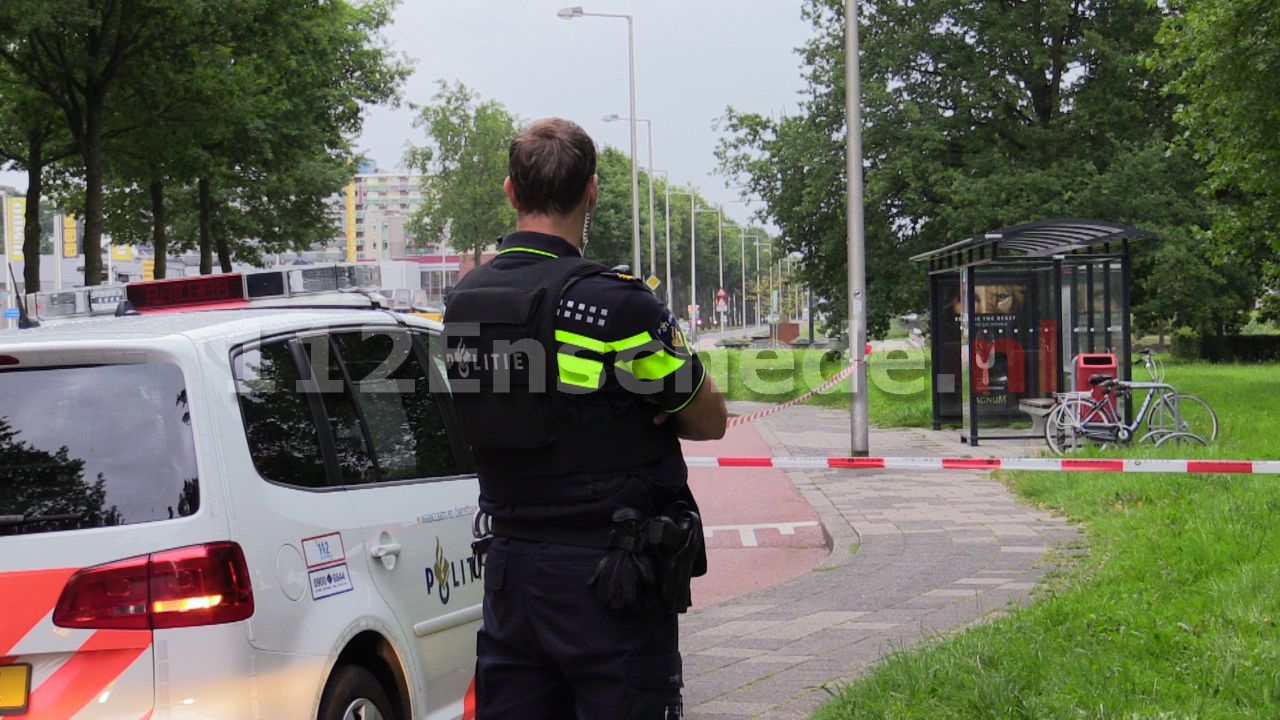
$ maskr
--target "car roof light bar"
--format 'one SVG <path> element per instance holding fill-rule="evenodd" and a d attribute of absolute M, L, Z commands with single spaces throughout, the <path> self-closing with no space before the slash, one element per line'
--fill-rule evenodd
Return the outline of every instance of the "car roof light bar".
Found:
<path fill-rule="evenodd" d="M 303 268 L 285 268 L 132 282 L 127 284 L 105 285 L 35 293 L 28 297 L 28 307 L 33 309 L 32 314 L 39 319 L 62 319 L 114 314 L 122 301 L 127 301 L 140 312 L 237 305 L 246 301 L 285 298 L 307 295 L 377 289 L 380 284 L 381 272 L 375 264 L 337 263 Z"/>

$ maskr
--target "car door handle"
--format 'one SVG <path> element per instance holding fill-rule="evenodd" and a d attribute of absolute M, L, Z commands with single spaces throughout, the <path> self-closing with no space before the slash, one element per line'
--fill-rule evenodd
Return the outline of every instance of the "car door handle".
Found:
<path fill-rule="evenodd" d="M 387 543 L 373 546 L 370 550 L 372 557 L 380 559 L 388 557 L 397 556 L 401 553 L 402 547 L 399 543 Z"/>

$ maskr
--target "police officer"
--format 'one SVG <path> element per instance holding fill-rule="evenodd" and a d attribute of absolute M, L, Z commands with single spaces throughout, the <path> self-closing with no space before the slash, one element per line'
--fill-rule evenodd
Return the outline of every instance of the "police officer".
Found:
<path fill-rule="evenodd" d="M 484 622 L 478 636 L 477 719 L 613 719 L 662 720 L 682 718 L 682 675 L 676 615 L 688 606 L 688 577 L 706 570 L 699 521 L 678 439 L 719 439 L 726 430 L 725 402 L 671 313 L 640 281 L 581 257 L 598 197 L 595 143 L 577 124 L 553 117 L 533 123 L 512 141 L 504 189 L 518 216 L 516 231 L 502 239 L 497 257 L 465 276 L 452 291 L 445 317 L 446 361 L 460 429 L 472 446 L 480 481 L 480 510 L 493 535 L 486 539 Z"/>

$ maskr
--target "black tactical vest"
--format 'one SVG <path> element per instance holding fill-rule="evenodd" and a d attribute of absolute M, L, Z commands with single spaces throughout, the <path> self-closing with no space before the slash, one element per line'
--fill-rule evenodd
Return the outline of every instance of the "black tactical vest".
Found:
<path fill-rule="evenodd" d="M 619 392 L 574 393 L 571 397 L 559 390 L 554 317 L 563 289 L 577 279 L 606 271 L 603 265 L 578 257 L 561 257 L 498 270 L 490 263 L 471 271 L 451 290 L 444 316 L 445 361 L 460 432 L 471 447 L 483 482 L 487 476 L 522 482 L 527 478 L 618 472 L 640 467 L 679 450 L 679 442 L 670 425 L 652 425 L 656 408 L 638 396 Z M 488 496 L 501 495 L 501 489 L 490 484 L 485 490 Z M 613 373 L 612 363 L 606 363 L 606 373 Z"/>

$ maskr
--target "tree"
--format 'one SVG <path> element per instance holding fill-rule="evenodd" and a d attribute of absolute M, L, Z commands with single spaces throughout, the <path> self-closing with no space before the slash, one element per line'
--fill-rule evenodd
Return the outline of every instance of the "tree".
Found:
<path fill-rule="evenodd" d="M 1199 173 L 1181 157 L 1165 152 L 1175 130 L 1171 123 L 1173 99 L 1161 94 L 1161 73 L 1143 63 L 1161 21 L 1160 10 L 1143 0 L 1036 0 L 997 4 L 980 0 L 889 0 L 865 5 L 861 15 L 868 301 L 868 325 L 873 333 L 884 330 L 891 316 L 925 306 L 924 270 L 908 257 L 1002 226 L 1051 217 L 1096 217 L 1190 235 L 1204 218 L 1187 216 L 1199 205 L 1189 201 Z M 782 230 L 783 247 L 806 255 L 802 274 L 826 301 L 824 309 L 843 323 L 846 305 L 843 2 L 810 0 L 804 11 L 819 33 L 802 49 L 810 92 L 798 117 L 774 119 L 729 110 L 725 123 L 733 135 L 720 146 L 722 166 L 767 203 L 769 215 Z M 1168 227 L 1168 208 L 1176 207 L 1184 225 Z"/>
<path fill-rule="evenodd" d="M 501 187 L 507 174 L 507 151 L 518 130 L 516 121 L 497 101 L 483 101 L 459 82 L 452 85 L 440 80 L 440 87 L 431 104 L 419 107 L 414 126 L 425 129 L 430 144 L 411 147 L 405 156 L 405 165 L 422 173 L 424 205 L 411 219 L 410 227 L 421 243 L 447 240 L 456 250 L 473 252 L 476 265 L 480 263 L 483 249 L 511 230 L 516 217 Z"/>
<path fill-rule="evenodd" d="M 0 36 L 13 40 L 0 46 L 0 57 L 60 109 L 84 168 L 84 219 L 85 283 L 92 286 L 101 282 L 101 244 L 103 213 L 103 139 L 108 132 L 109 102 L 117 82 L 141 54 L 165 32 L 178 5 L 162 0 L 105 0 L 87 4 L 79 0 L 8 0 L 0 5 Z"/>
<path fill-rule="evenodd" d="M 1175 77 L 1166 86 L 1170 93 L 1183 98 L 1175 117 L 1187 132 L 1187 139 L 1207 167 L 1208 176 L 1202 189 L 1213 201 L 1213 231 L 1204 238 L 1226 255 L 1264 269 L 1264 281 L 1273 291 L 1280 287 L 1280 139 L 1273 130 L 1280 108 L 1280 16 L 1274 3 L 1263 0 L 1201 0 L 1182 4 L 1166 18 L 1157 39 L 1161 48 L 1155 62 Z M 1280 320 L 1280 306 L 1274 293 L 1270 293 L 1269 315 Z"/>
<path fill-rule="evenodd" d="M 23 246 L 24 257 L 37 258 L 40 252 L 42 194 L 46 168 L 74 155 L 75 150 L 60 121 L 58 110 L 41 94 L 26 87 L 9 63 L 0 56 L 0 161 L 7 161 L 27 172 L 27 185 Z M 24 286 L 34 292 L 41 287 L 40 262 L 26 262 L 24 266 Z"/>

